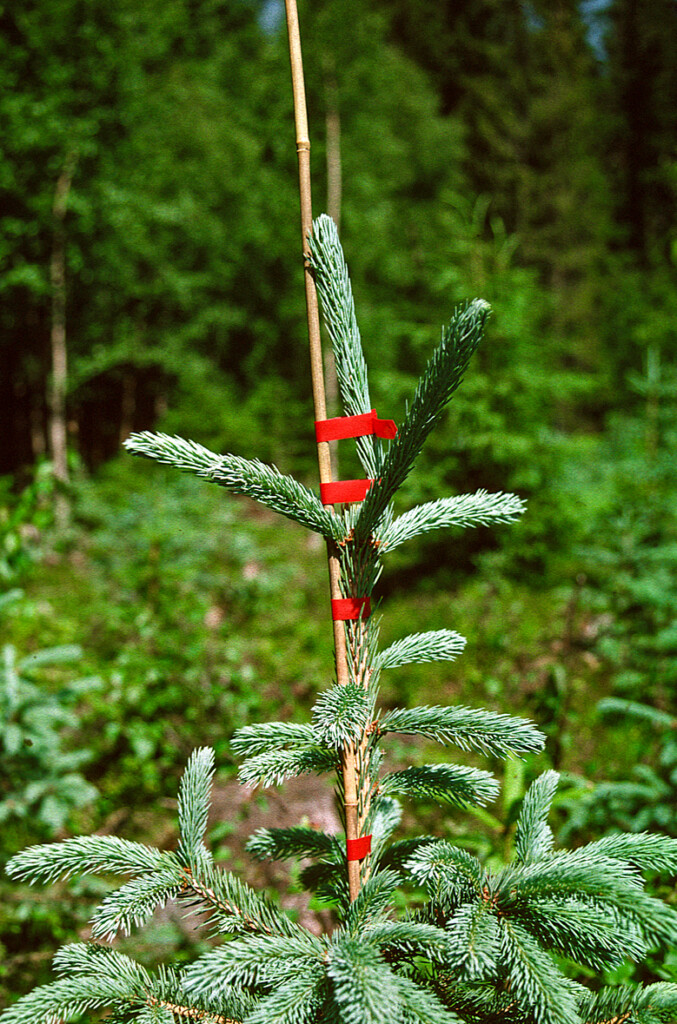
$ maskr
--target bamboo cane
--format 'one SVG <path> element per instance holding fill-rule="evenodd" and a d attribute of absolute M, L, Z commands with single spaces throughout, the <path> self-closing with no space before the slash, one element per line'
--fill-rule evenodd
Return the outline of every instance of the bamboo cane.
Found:
<path fill-rule="evenodd" d="M 299 175 L 302 243 L 312 385 L 315 420 L 326 419 L 326 404 L 318 302 L 315 284 L 308 264 L 309 248 L 308 240 L 312 227 L 312 209 L 310 163 L 310 147 L 300 35 L 296 0 L 285 0 L 290 56 Z M 358 837 L 358 794 L 356 749 L 351 745 L 343 748 L 342 769 L 344 791 L 346 838 L 351 841 Z M 333 621 L 337 682 L 345 686 L 349 681 L 345 633 L 343 622 Z M 340 598 L 340 566 L 335 544 L 328 542 L 328 561 L 331 599 Z M 328 483 L 332 481 L 329 443 L 321 442 L 317 444 L 320 483 Z M 348 860 L 348 875 L 350 899 L 355 901 L 360 889 L 360 862 Z"/>

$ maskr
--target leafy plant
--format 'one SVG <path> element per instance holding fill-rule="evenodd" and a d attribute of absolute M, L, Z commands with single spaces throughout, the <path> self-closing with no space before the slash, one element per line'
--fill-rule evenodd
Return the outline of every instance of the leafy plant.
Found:
<path fill-rule="evenodd" d="M 0 580 L 6 585 L 16 582 L 33 562 L 41 532 L 52 523 L 51 497 L 54 489 L 53 478 L 50 465 L 45 462 L 38 465 L 33 479 L 18 494 L 14 491 L 12 477 L 0 477 Z"/>
<path fill-rule="evenodd" d="M 100 680 L 93 678 L 72 678 L 72 668 L 82 660 L 82 651 L 74 645 L 45 648 L 21 657 L 14 644 L 5 643 L 0 651 L 0 856 L 3 861 L 22 844 L 54 838 L 94 804 L 98 792 L 81 771 L 93 754 L 76 743 L 81 734 L 80 707 L 84 697 L 101 687 Z M 80 882 L 80 900 L 74 900 L 74 893 L 56 892 L 47 904 L 30 891 L 15 889 L 5 879 L 0 884 L 0 978 L 9 983 L 25 983 L 24 972 L 34 981 L 40 965 L 48 966 L 46 950 L 77 935 L 77 928 L 85 923 L 83 887 Z M 21 591 L 17 589 L 0 594 L 0 621 L 25 614 L 26 604 Z"/>
<path fill-rule="evenodd" d="M 63 680 L 49 688 L 45 686 L 45 678 L 51 669 L 78 661 L 82 655 L 81 649 L 73 645 L 44 649 L 21 658 L 13 645 L 7 644 L 2 647 L 0 669 L 0 819 L 6 837 L 10 825 L 19 821 L 29 826 L 29 835 L 49 835 L 62 828 L 76 810 L 90 804 L 96 796 L 96 791 L 79 770 L 90 758 L 90 751 L 67 749 L 65 739 L 79 725 L 77 706 L 84 694 L 98 688 L 101 680 L 89 678 Z M 0 595 L 0 616 L 22 599 L 19 590 Z"/>

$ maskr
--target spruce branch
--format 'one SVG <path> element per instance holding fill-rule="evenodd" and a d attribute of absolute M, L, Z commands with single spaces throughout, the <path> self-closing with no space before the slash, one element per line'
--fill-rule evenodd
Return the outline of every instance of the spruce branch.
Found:
<path fill-rule="evenodd" d="M 506 912 L 515 904 L 540 898 L 592 898 L 605 903 L 613 903 L 628 897 L 640 899 L 642 889 L 642 877 L 626 864 L 601 855 L 591 856 L 584 847 L 573 851 L 560 851 L 530 862 L 512 865 L 497 873 L 493 887 L 497 901 Z"/>
<path fill-rule="evenodd" d="M 269 900 L 238 879 L 234 874 L 223 871 L 212 865 L 206 865 L 194 874 L 187 871 L 185 888 L 183 894 L 186 902 L 193 902 L 196 912 L 210 911 L 212 921 L 219 933 L 229 935 L 246 933 L 296 938 L 305 932 Z"/>
<path fill-rule="evenodd" d="M 254 787 L 260 785 L 265 787 L 282 784 L 286 779 L 314 773 L 321 774 L 339 768 L 339 761 L 336 751 L 318 745 L 298 750 L 285 750 L 269 751 L 246 759 L 241 765 L 238 776 L 243 785 Z"/>
<path fill-rule="evenodd" d="M 247 1017 L 246 1024 L 312 1024 L 319 1019 L 323 1004 L 327 998 L 327 989 L 324 972 L 320 967 L 314 969 L 295 972 L 282 984 L 275 987 L 272 992 L 260 999 L 253 1011 Z"/>
<path fill-rule="evenodd" d="M 280 473 L 276 467 L 263 464 L 257 459 L 249 460 L 231 454 L 217 455 L 196 442 L 160 433 L 145 431 L 131 435 L 124 443 L 130 453 L 169 465 L 224 487 L 233 493 L 246 495 L 273 510 L 330 539 L 343 540 L 345 530 L 341 519 L 329 508 L 324 506 L 313 492 L 293 478 Z"/>
<path fill-rule="evenodd" d="M 500 949 L 500 933 L 496 916 L 492 913 L 489 902 L 483 899 L 460 906 L 454 913 L 445 930 L 447 937 L 447 962 L 453 964 L 462 979 L 476 981 L 485 980 L 495 975 Z"/>
<path fill-rule="evenodd" d="M 375 852 L 380 867 L 384 869 L 389 868 L 404 874 L 405 867 L 412 856 L 422 847 L 438 842 L 437 838 L 433 836 L 420 836 L 410 839 L 398 840 L 383 848 L 377 847 Z"/>
<path fill-rule="evenodd" d="M 537 1024 L 572 1024 L 580 1019 L 577 1012 L 577 987 L 563 975 L 553 961 L 526 930 L 515 922 L 506 918 L 499 918 L 501 936 L 501 955 L 511 988 L 521 1005 L 532 1013 Z"/>
<path fill-rule="evenodd" d="M 385 1021 L 395 1021 L 400 1018 L 401 1007 L 396 976 L 389 970 L 376 949 L 369 944 L 341 935 L 333 936 L 328 951 L 327 973 L 333 984 L 333 994 L 340 1011 L 340 1020 L 346 1024 L 381 1024 Z"/>
<path fill-rule="evenodd" d="M 51 984 L 37 988 L 20 999 L 2 1014 L 3 1024 L 53 1024 L 54 1020 L 69 1019 L 87 1011 L 109 1007 L 129 1010 L 132 1005 L 143 1006 L 146 1002 L 148 992 L 153 990 L 155 981 L 146 969 L 128 957 L 115 951 L 79 943 L 66 947 L 54 960 L 61 972 L 81 972 L 72 977 L 63 977 Z"/>
<path fill-rule="evenodd" d="M 177 896 L 184 886 L 184 875 L 182 870 L 177 867 L 144 875 L 130 881 L 104 898 L 92 917 L 93 927 L 92 931 L 93 937 L 111 940 L 120 932 L 128 936 L 134 926 L 138 927 L 146 923 L 156 910 L 165 905 L 167 901 Z"/>
<path fill-rule="evenodd" d="M 370 826 L 373 838 L 372 847 L 383 846 L 387 840 L 399 825 L 402 818 L 402 806 L 396 799 L 379 795 L 372 801 Z"/>
<path fill-rule="evenodd" d="M 336 225 L 330 217 L 321 214 L 313 223 L 312 233 L 309 237 L 309 264 L 312 270 L 321 303 L 324 322 L 331 340 L 335 359 L 337 377 L 345 415 L 356 415 L 369 412 L 372 407 L 369 391 L 367 365 L 363 353 L 359 329 L 357 324 L 350 280 Z M 367 475 L 373 479 L 378 476 L 381 458 L 381 443 L 374 437 L 357 438 L 357 452 Z"/>
<path fill-rule="evenodd" d="M 289 828 L 258 829 L 249 839 L 246 846 L 247 851 L 257 860 L 282 860 L 293 856 L 330 858 L 338 863 L 344 854 L 344 847 L 335 837 L 311 828 L 298 826 Z"/>
<path fill-rule="evenodd" d="M 321 743 L 339 749 L 350 743 L 359 741 L 374 713 L 374 701 L 363 688 L 353 683 L 340 686 L 334 686 L 319 697 L 313 709 L 313 722 L 317 737 Z"/>
<path fill-rule="evenodd" d="M 79 942 L 66 945 L 57 951 L 52 962 L 56 973 L 63 975 L 91 974 L 102 973 L 109 976 L 127 980 L 131 984 L 151 985 L 151 977 L 145 968 L 128 956 L 107 946 L 91 942 L 84 943 Z"/>
<path fill-rule="evenodd" d="M 466 1024 L 452 1009 L 445 1006 L 432 990 L 417 983 L 411 979 L 399 974 L 395 975 L 397 992 L 403 1011 L 403 1021 L 407 1024 Z"/>
<path fill-rule="evenodd" d="M 193 752 L 181 780 L 178 801 L 179 835 L 178 856 L 182 863 L 193 867 L 210 857 L 205 846 L 204 841 L 211 801 L 211 792 L 214 770 L 214 751 L 209 748 L 202 748 Z"/>
<path fill-rule="evenodd" d="M 392 897 L 400 881 L 398 873 L 390 871 L 378 871 L 367 880 L 362 887 L 356 899 L 351 904 L 345 919 L 344 928 L 345 934 L 353 938 L 358 938 L 369 925 L 383 921 L 387 912 L 391 907 Z"/>
<path fill-rule="evenodd" d="M 582 847 L 574 851 L 559 852 L 522 865 L 509 867 L 498 874 L 493 886 L 494 898 L 504 914 L 510 916 L 514 908 L 535 899 L 581 899 L 586 902 L 611 908 L 618 916 L 618 926 L 631 940 L 636 933 L 647 943 L 677 943 L 677 911 L 644 891 L 642 876 L 627 863 L 604 856 L 599 852 Z"/>
<path fill-rule="evenodd" d="M 444 744 L 454 744 L 465 750 L 473 749 L 498 756 L 521 754 L 542 749 L 546 738 L 533 724 L 527 720 L 497 713 L 484 709 L 472 709 L 461 706 L 442 707 L 438 706 L 428 707 L 424 706 L 407 709 L 396 709 L 385 714 L 378 722 L 377 728 L 379 733 L 400 733 L 425 736 Z"/>
<path fill-rule="evenodd" d="M 550 852 L 554 841 L 552 832 L 546 821 L 559 780 L 559 774 L 554 771 L 546 771 L 530 786 L 525 795 L 515 831 L 515 852 L 517 860 L 524 863 L 537 860 Z"/>
<path fill-rule="evenodd" d="M 398 794 L 416 795 L 449 803 L 458 807 L 464 807 L 470 805 L 483 805 L 496 799 L 499 790 L 498 783 L 490 773 L 483 770 L 461 765 L 443 764 L 432 764 L 420 766 L 414 766 L 386 775 L 381 782 L 380 791 L 383 795 Z"/>
<path fill-rule="evenodd" d="M 382 529 L 375 529 L 375 537 L 382 552 L 390 551 L 402 543 L 420 534 L 436 529 L 451 527 L 463 528 L 513 523 L 525 512 L 526 503 L 516 495 L 500 492 L 491 494 L 482 489 L 475 493 L 440 499 L 419 505 L 396 518 Z"/>
<path fill-rule="evenodd" d="M 177 1015 L 188 1019 L 192 1008 L 183 1007 L 170 1003 L 164 1004 L 159 1001 L 151 1001 L 150 1005 L 144 1007 L 134 1016 L 134 1024 L 176 1024 Z M 225 1024 L 225 1018 L 218 1018 L 213 1015 L 208 1015 L 205 1021 L 203 1017 L 203 1024 L 216 1024 L 218 1019 Z M 197 1017 L 197 1010 L 195 1016 Z"/>
<path fill-rule="evenodd" d="M 438 962 L 448 962 L 448 949 L 449 941 L 447 931 L 431 924 L 412 920 L 393 921 L 388 920 L 369 925 L 365 937 L 372 944 L 388 955 L 390 959 L 409 959 L 414 956 L 424 956 Z"/>
<path fill-rule="evenodd" d="M 611 988 L 603 988 L 597 992 L 583 990 L 579 998 L 579 1011 L 582 1019 L 590 1024 L 637 1024 L 673 1024 L 677 1013 L 677 984 L 660 982 L 644 987 L 618 986 Z"/>
<path fill-rule="evenodd" d="M 583 848 L 595 854 L 601 854 L 612 859 L 622 860 L 635 865 L 641 870 L 645 870 L 677 872 L 677 838 L 643 832 L 639 833 L 609 835 L 588 844 Z"/>
<path fill-rule="evenodd" d="M 595 970 L 606 970 L 617 966 L 628 956 L 639 960 L 646 954 L 647 946 L 639 932 L 623 926 L 618 913 L 611 907 L 579 899 L 546 899 L 542 898 L 512 909 L 511 919 L 519 921 L 543 946 Z"/>
<path fill-rule="evenodd" d="M 297 936 L 275 936 L 253 935 L 239 938 L 211 950 L 189 965 L 184 974 L 184 988 L 191 997 L 215 998 L 227 992 L 233 983 L 246 986 L 274 986 L 286 981 L 290 975 L 307 972 L 314 973 L 322 960 L 325 948 L 322 942 L 310 934 L 299 929 Z"/>
<path fill-rule="evenodd" d="M 420 846 L 404 865 L 417 884 L 424 885 L 435 900 L 453 909 L 467 902 L 471 902 L 484 897 L 489 888 L 490 879 L 479 860 L 466 851 L 446 841 L 437 840 Z"/>
<path fill-rule="evenodd" d="M 466 639 L 454 631 L 444 629 L 422 633 L 411 634 L 395 642 L 387 648 L 375 655 L 374 662 L 379 669 L 395 668 L 405 664 L 447 660 L 453 661 L 464 651 Z"/>
<path fill-rule="evenodd" d="M 6 871 L 11 877 L 30 882 L 42 881 L 47 882 L 69 877 L 75 873 L 81 874 L 100 873 L 131 874 L 153 872 L 178 865 L 178 861 L 173 853 L 160 851 L 142 844 L 112 836 L 94 836 L 69 839 L 59 843 L 32 846 L 14 856 L 7 864 Z"/>
<path fill-rule="evenodd" d="M 297 749 L 303 749 L 313 745 L 316 741 L 316 734 L 312 727 L 307 724 L 283 722 L 272 722 L 270 723 L 259 723 L 242 727 L 235 732 L 230 743 L 232 749 L 236 754 L 249 756 L 276 751 L 282 746 L 286 746 Z"/>
<path fill-rule="evenodd" d="M 420 381 L 411 405 L 395 439 L 391 442 L 384 456 L 379 477 L 368 492 L 362 504 L 354 529 L 355 540 L 358 544 L 365 543 L 381 519 L 396 491 L 408 475 L 429 434 L 439 420 L 446 406 L 461 382 L 470 359 L 480 341 L 490 309 L 487 303 L 479 299 L 457 309 L 449 325 L 443 330 L 440 344 L 431 358 Z"/>
<path fill-rule="evenodd" d="M 95 975 L 84 975 L 78 978 L 66 978 L 35 989 L 21 998 L 5 1011 L 2 1016 L 3 1024 L 52 1024 L 56 1021 L 68 1020 L 88 1011 L 112 1007 L 129 1009 L 130 1004 L 142 1002 L 143 996 L 140 986 L 130 984 L 124 979 L 116 980 Z"/>

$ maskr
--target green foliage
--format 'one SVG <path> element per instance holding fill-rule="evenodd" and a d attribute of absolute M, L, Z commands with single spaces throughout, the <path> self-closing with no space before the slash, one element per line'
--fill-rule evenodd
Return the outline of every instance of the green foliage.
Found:
<path fill-rule="evenodd" d="M 260 502 L 275 511 L 288 516 L 303 525 L 335 541 L 343 536 L 342 525 L 331 510 L 326 509 L 315 495 L 292 478 L 282 476 L 276 468 L 262 465 L 258 460 L 248 461 L 231 455 L 219 456 L 193 442 L 147 432 L 142 434 L 133 434 L 125 443 L 125 448 L 133 454 L 157 460 L 216 483 L 237 494 L 244 494 Z"/>
<path fill-rule="evenodd" d="M 613 695 L 597 703 L 598 716 L 614 738 L 622 728 L 624 771 L 598 773 L 603 781 L 574 801 L 563 834 L 584 836 L 617 828 L 639 833 L 650 827 L 674 836 L 675 828 L 677 746 L 675 739 L 674 694 L 677 681 L 677 635 L 675 631 L 676 604 L 674 582 L 677 554 L 677 523 L 674 510 L 675 471 L 677 447 L 674 368 L 661 365 L 660 351 L 652 343 L 647 353 L 645 374 L 632 376 L 631 386 L 644 402 L 643 410 L 614 423 L 610 441 L 616 449 L 616 469 L 607 486 L 608 498 L 592 527 L 593 535 L 588 542 L 590 575 L 585 594 L 600 623 L 594 649 L 610 677 Z M 602 518 L 607 529 L 600 530 Z"/>
<path fill-rule="evenodd" d="M 245 756 L 239 776 L 247 785 L 273 785 L 300 774 L 334 773 L 340 799 L 347 800 L 346 771 L 354 771 L 358 836 L 373 835 L 373 849 L 360 860 L 358 891 L 347 891 L 345 846 L 335 835 L 306 828 L 261 830 L 251 840 L 251 851 L 259 858 L 309 857 L 299 880 L 333 909 L 338 923 L 330 935 L 315 936 L 266 898 L 217 865 L 205 843 L 215 754 L 204 747 L 193 754 L 181 782 L 178 804 L 179 839 L 176 851 L 155 849 L 113 836 L 92 836 L 28 849 L 12 857 L 7 869 L 12 877 L 34 881 L 79 874 L 126 873 L 132 877 L 106 895 L 92 916 L 92 938 L 111 940 L 145 923 L 169 900 L 204 918 L 212 935 L 226 938 L 182 969 L 161 967 L 154 973 L 110 948 L 96 945 L 67 947 L 56 959 L 63 978 L 27 994 L 1 1016 L 4 1024 L 29 1018 L 37 1023 L 107 1007 L 115 1018 L 147 1021 L 172 1015 L 280 1024 L 376 1024 L 385 1019 L 411 1024 L 489 1024 L 501 1016 L 520 1024 L 601 1024 L 608 1012 L 631 1014 L 637 1024 L 651 1024 L 677 1011 L 677 986 L 667 984 L 594 996 L 568 973 L 568 961 L 592 973 L 619 968 L 627 958 L 641 959 L 655 946 L 677 943 L 677 911 L 646 891 L 643 871 L 677 871 L 677 839 L 645 834 L 603 838 L 571 851 L 555 850 L 548 818 L 558 779 L 556 772 L 543 773 L 526 792 L 516 825 L 513 860 L 495 871 L 451 841 L 425 836 L 388 844 L 401 819 L 393 793 L 476 809 L 496 798 L 499 786 L 489 771 L 466 764 L 412 764 L 382 773 L 382 741 L 392 733 L 417 735 L 496 756 L 539 750 L 544 738 L 530 722 L 484 710 L 436 706 L 376 711 L 379 672 L 388 667 L 456 655 L 463 638 L 447 630 L 413 634 L 378 654 L 378 626 L 369 618 L 347 623 L 344 637 L 351 681 L 327 689 L 317 700 L 310 724 L 274 723 L 244 726 L 236 735 L 233 747 Z M 388 545 L 374 542 L 379 528 L 393 528 L 391 500 L 459 384 L 486 320 L 486 304 L 477 300 L 457 312 L 429 363 L 395 441 L 380 453 L 378 477 L 360 509 L 332 515 L 344 594 L 371 597 Z M 313 495 L 260 464 L 230 456 L 216 457 L 191 441 L 143 435 L 130 443 L 134 452 L 212 477 L 215 458 L 224 469 L 224 483 L 313 529 Z M 350 316 L 337 317 L 333 337 L 338 364 L 361 366 L 359 337 Z M 502 494 L 469 498 L 492 521 L 509 521 L 523 510 L 521 501 Z M 339 269 L 337 307 L 349 309 L 353 299 L 338 256 L 330 266 L 317 259 L 313 270 L 320 280 Z M 424 893 L 412 915 L 396 920 L 393 907 L 400 891 Z M 439 507 L 418 519 L 420 529 L 475 520 L 439 517 Z M 348 769 L 349 754 L 356 757 L 357 767 Z"/>
<path fill-rule="evenodd" d="M 91 759 L 91 752 L 83 749 L 74 750 L 73 738 L 79 727 L 78 707 L 84 695 L 101 687 L 101 680 L 93 678 L 64 679 L 61 667 L 78 663 L 83 652 L 73 645 L 44 649 L 22 657 L 12 645 L 6 643 L 1 650 L 0 675 L 0 820 L 5 838 L 1 847 L 7 850 L 16 842 L 16 830 L 19 823 L 28 834 L 45 836 L 63 827 L 73 816 L 73 812 L 92 803 L 97 792 L 78 770 Z M 8 592 L 0 602 L 0 616 L 6 615 L 21 602 L 21 592 Z"/>
<path fill-rule="evenodd" d="M 92 943 L 67 946 L 56 955 L 54 967 L 63 978 L 28 995 L 3 1014 L 3 1021 L 48 1020 L 54 1013 L 70 1018 L 83 1010 L 105 1007 L 143 1021 L 158 1008 L 189 1007 L 210 1019 L 233 1013 L 247 1020 L 381 1022 L 385 1005 L 391 1018 L 434 1023 L 488 1021 L 507 1000 L 501 982 L 509 984 L 509 998 L 536 1020 L 556 1024 L 605 1019 L 601 1011 L 624 1013 L 631 1006 L 638 1022 L 667 1021 L 677 1006 L 677 985 L 656 985 L 641 991 L 592 994 L 560 972 L 549 951 L 598 969 L 619 963 L 628 953 L 639 957 L 656 938 L 674 942 L 677 937 L 677 913 L 644 893 L 640 870 L 659 867 L 677 872 L 677 841 L 657 836 L 612 837 L 573 852 L 555 851 L 541 837 L 557 777 L 552 772 L 528 792 L 518 826 L 520 851 L 514 863 L 493 876 L 473 856 L 446 841 L 430 840 L 409 856 L 396 873 L 377 865 L 355 901 L 338 904 L 340 924 L 331 936 L 314 937 L 233 876 L 214 866 L 202 842 L 214 753 L 205 749 L 195 752 L 183 778 L 179 797 L 180 833 L 178 851 L 160 851 L 112 836 L 90 837 L 27 850 L 13 858 L 8 869 L 15 878 L 46 880 L 73 872 L 130 873 L 133 879 L 108 895 L 93 917 L 94 936 L 115 935 L 143 921 L 169 897 L 178 900 L 191 914 L 207 914 L 212 932 L 231 937 L 183 969 L 160 968 L 155 974 L 110 948 Z M 256 856 L 310 856 L 333 860 L 341 848 L 333 838 L 305 828 L 258 833 L 250 844 Z M 428 900 L 413 918 L 397 922 L 390 917 L 394 889 L 408 879 L 425 888 Z"/>
<path fill-rule="evenodd" d="M 50 464 L 44 463 L 37 466 L 33 480 L 17 496 L 13 491 L 13 480 L 9 477 L 0 478 L 0 579 L 5 587 L 18 580 L 34 561 L 41 532 L 52 523 L 50 500 L 54 487 Z"/>

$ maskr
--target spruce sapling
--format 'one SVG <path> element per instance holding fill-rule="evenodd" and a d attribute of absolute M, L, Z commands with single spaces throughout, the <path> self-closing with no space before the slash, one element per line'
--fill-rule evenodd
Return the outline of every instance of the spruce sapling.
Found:
<path fill-rule="evenodd" d="M 396 796 L 433 798 L 455 806 L 480 805 L 494 799 L 498 786 L 489 772 L 461 764 L 412 765 L 399 771 L 382 771 L 380 745 L 390 734 L 415 735 L 498 757 L 540 750 L 544 737 L 529 721 L 483 709 L 436 706 L 380 710 L 377 703 L 379 674 L 412 661 L 451 660 L 462 652 L 464 639 L 451 630 L 415 633 L 379 650 L 377 621 L 371 616 L 345 622 L 349 683 L 331 686 L 318 697 L 309 723 L 255 723 L 240 729 L 232 748 L 244 758 L 240 777 L 248 784 L 272 785 L 303 773 L 334 773 L 341 793 L 345 746 L 357 751 L 358 825 L 372 847 L 359 858 L 359 892 L 349 892 L 345 839 L 305 826 L 258 830 L 250 839 L 249 850 L 256 859 L 305 858 L 301 882 L 335 909 L 337 924 L 331 935 L 312 935 L 267 898 L 216 865 L 204 841 L 214 764 L 213 751 L 201 748 L 191 756 L 179 793 L 179 843 L 173 853 L 111 836 L 82 837 L 22 851 L 7 866 L 12 877 L 34 882 L 87 873 L 127 875 L 129 879 L 104 899 L 92 918 L 92 941 L 67 946 L 54 957 L 58 980 L 23 997 L 1 1016 L 2 1024 L 74 1020 L 87 1011 L 107 1008 L 115 1021 L 169 1024 L 178 1020 L 294 1024 L 491 1024 L 601 1024 L 608 1021 L 669 1022 L 677 1015 L 677 984 L 592 991 L 566 976 L 567 959 L 598 973 L 645 954 L 650 947 L 677 942 L 677 912 L 645 892 L 642 871 L 677 872 L 677 840 L 648 834 L 612 836 L 572 851 L 556 851 L 547 819 L 558 775 L 547 771 L 527 791 L 516 829 L 514 861 L 493 874 L 466 850 L 435 836 L 392 840 L 402 814 Z M 370 489 L 389 496 L 381 512 L 381 499 L 328 511 L 312 493 L 260 464 L 237 460 L 237 478 L 213 469 L 233 464 L 233 457 L 214 455 L 187 441 L 145 433 L 127 441 L 129 451 L 190 471 L 237 493 L 244 492 L 339 544 L 342 594 L 370 597 L 389 547 L 375 538 L 398 535 L 390 504 L 393 476 L 409 470 L 414 457 L 378 452 L 382 476 Z M 226 939 L 187 967 L 149 970 L 104 943 L 144 923 L 166 900 L 177 900 L 190 913 L 205 915 L 208 932 Z M 443 350 L 461 331 L 446 330 L 417 393 L 426 397 L 411 404 L 407 422 L 417 455 L 419 439 L 431 431 L 460 380 L 468 349 Z M 429 503 L 462 511 L 453 524 L 504 523 L 522 513 L 522 502 L 507 494 L 484 494 Z M 311 238 L 313 272 L 324 297 L 341 250 L 332 222 L 320 217 Z M 332 331 L 338 366 L 365 365 L 356 331 Z M 398 915 L 393 908 L 397 890 L 415 885 L 427 894 L 419 910 Z M 448 524 L 423 506 L 399 517 L 425 531 Z M 333 301 L 352 309 L 349 280 L 343 271 L 332 285 Z M 478 304 L 457 311 L 456 324 L 476 315 Z M 357 527 L 364 515 L 377 517 L 368 531 Z M 352 394 L 350 408 L 369 412 Z M 373 446 L 363 460 L 370 471 Z"/>
<path fill-rule="evenodd" d="M 462 764 L 415 765 L 384 773 L 380 745 L 393 733 L 418 736 L 496 756 L 521 755 L 542 749 L 544 737 L 531 722 L 483 709 L 426 707 L 380 710 L 377 699 L 380 672 L 407 662 L 454 659 L 464 640 L 451 630 L 414 633 L 381 651 L 369 603 L 387 551 L 416 534 L 449 525 L 500 524 L 514 520 L 524 509 L 518 498 L 504 494 L 441 498 L 394 519 L 391 501 L 461 381 L 487 321 L 488 305 L 478 300 L 458 308 L 431 357 L 397 435 L 361 434 L 356 447 L 369 481 L 359 503 L 325 502 L 272 467 L 211 453 L 194 443 L 151 433 L 131 436 L 129 451 L 192 472 L 237 493 L 244 493 L 326 537 L 330 546 L 338 680 L 319 696 L 309 723 L 255 723 L 235 734 L 233 749 L 244 758 L 240 777 L 249 784 L 276 784 L 301 773 L 334 774 L 346 838 L 303 826 L 260 830 L 249 840 L 250 853 L 260 858 L 309 860 L 299 876 L 307 889 L 334 908 L 337 924 L 331 934 L 313 935 L 263 895 L 216 865 L 204 840 L 215 757 L 209 748 L 194 751 L 179 792 L 179 841 L 175 851 L 163 851 L 111 836 L 87 837 L 23 850 L 7 866 L 12 877 L 34 882 L 80 873 L 123 874 L 130 878 L 106 897 L 93 916 L 92 941 L 67 946 L 54 957 L 58 980 L 23 997 L 0 1017 L 1 1024 L 51 1024 L 108 1008 L 111 1021 L 164 1024 L 188 1020 L 217 1024 L 420 1024 L 667 1024 L 677 1016 L 677 984 L 592 991 L 566 975 L 567 959 L 597 973 L 643 955 L 653 944 L 677 942 L 677 912 L 645 892 L 643 870 L 677 871 L 677 840 L 644 834 L 608 838 L 572 851 L 556 851 L 547 819 L 558 776 L 548 771 L 528 789 L 517 824 L 514 861 L 493 873 L 466 850 L 433 835 L 393 840 L 402 813 L 396 795 L 432 797 L 458 807 L 483 805 L 495 797 L 498 786 L 489 772 Z M 345 415 L 375 422 L 349 279 L 334 224 L 321 216 L 307 239 L 308 271 L 317 284 L 332 341 Z M 168 899 L 184 905 L 220 942 L 187 966 L 151 971 L 102 942 L 144 923 Z M 397 914 L 397 891 L 414 886 L 426 893 L 419 910 Z"/>

